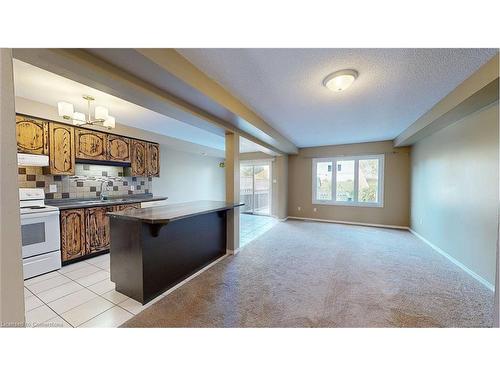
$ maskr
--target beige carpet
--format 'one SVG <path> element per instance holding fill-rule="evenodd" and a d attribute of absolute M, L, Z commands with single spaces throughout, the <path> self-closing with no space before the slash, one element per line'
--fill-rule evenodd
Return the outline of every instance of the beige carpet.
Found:
<path fill-rule="evenodd" d="M 488 327 L 492 325 L 493 293 L 467 274 L 407 231 L 289 220 L 278 224 L 259 238 L 248 244 L 236 256 L 227 258 L 123 324 L 127 327 Z"/>

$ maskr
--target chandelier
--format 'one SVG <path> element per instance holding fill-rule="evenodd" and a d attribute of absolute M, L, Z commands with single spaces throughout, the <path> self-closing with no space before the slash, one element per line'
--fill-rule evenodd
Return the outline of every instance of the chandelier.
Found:
<path fill-rule="evenodd" d="M 74 111 L 73 104 L 66 102 L 58 102 L 58 114 L 66 120 L 72 120 L 73 125 L 81 126 L 86 125 L 101 126 L 110 129 L 115 127 L 115 118 L 109 115 L 107 107 L 99 106 L 95 106 L 94 117 L 92 119 L 91 108 L 91 102 L 95 100 L 92 96 L 87 95 L 83 95 L 83 99 L 87 101 L 88 114 L 86 115 L 83 113 Z"/>

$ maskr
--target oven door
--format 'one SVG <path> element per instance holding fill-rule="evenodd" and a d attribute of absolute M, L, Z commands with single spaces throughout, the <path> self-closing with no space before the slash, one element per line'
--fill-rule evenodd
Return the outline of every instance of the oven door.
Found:
<path fill-rule="evenodd" d="M 22 252 L 23 258 L 24 258 L 47 253 L 53 251 L 60 250 L 60 239 L 59 216 L 58 210 L 49 212 L 26 214 L 21 215 Z"/>

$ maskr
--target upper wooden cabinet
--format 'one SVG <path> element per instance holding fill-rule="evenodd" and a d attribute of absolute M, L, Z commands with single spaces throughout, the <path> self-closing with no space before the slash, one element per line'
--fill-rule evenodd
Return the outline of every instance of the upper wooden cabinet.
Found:
<path fill-rule="evenodd" d="M 19 153 L 44 154 L 49 156 L 49 167 L 44 167 L 44 174 L 61 175 L 75 175 L 75 160 L 90 160 L 112 162 L 102 164 L 114 164 L 126 166 L 130 163 L 130 168 L 125 169 L 128 176 L 154 176 L 159 177 L 160 171 L 160 153 L 159 144 L 134 139 L 126 137 L 55 122 L 38 119 L 23 115 L 16 115 L 17 149 Z"/>
<path fill-rule="evenodd" d="M 146 176 L 147 172 L 146 161 L 146 142 L 133 139 L 131 142 L 131 168 L 132 176 Z"/>
<path fill-rule="evenodd" d="M 112 161 L 125 162 L 131 162 L 131 154 L 130 145 L 131 141 L 129 138 L 108 134 L 107 138 L 108 160 Z"/>
<path fill-rule="evenodd" d="M 146 155 L 147 175 L 152 176 L 159 177 L 160 169 L 160 164 L 159 157 L 160 159 L 159 148 L 159 144 L 153 143 L 147 143 L 146 151 Z"/>
<path fill-rule="evenodd" d="M 41 154 L 48 154 L 48 121 L 40 120 L 24 116 L 16 115 L 16 122 L 17 151 L 20 153 Z"/>
<path fill-rule="evenodd" d="M 55 175 L 74 175 L 75 169 L 75 155 L 74 132 L 74 127 L 57 123 L 50 122 L 49 125 L 49 129 L 48 133 L 49 137 L 49 164 L 48 173 Z"/>
<path fill-rule="evenodd" d="M 75 155 L 77 159 L 97 160 L 107 160 L 107 134 L 86 129 L 76 128 L 75 131 L 75 139 L 76 155 Z"/>

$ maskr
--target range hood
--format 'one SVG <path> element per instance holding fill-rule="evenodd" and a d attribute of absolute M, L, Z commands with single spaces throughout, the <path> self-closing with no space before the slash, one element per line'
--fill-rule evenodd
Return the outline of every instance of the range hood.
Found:
<path fill-rule="evenodd" d="M 38 166 L 42 167 L 45 166 L 49 166 L 49 159 L 47 155 L 40 155 L 30 154 L 18 153 L 17 156 L 18 162 L 18 166 Z"/>

